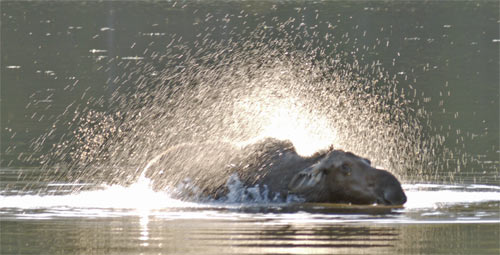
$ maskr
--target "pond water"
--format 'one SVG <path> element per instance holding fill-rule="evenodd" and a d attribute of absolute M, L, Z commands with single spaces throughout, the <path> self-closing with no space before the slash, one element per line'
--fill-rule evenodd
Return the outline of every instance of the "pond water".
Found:
<path fill-rule="evenodd" d="M 410 1 L 401 2 L 357 1 L 231 1 L 31 2 L 3 1 L 1 11 L 1 69 L 0 254 L 388 254 L 500 254 L 499 103 L 499 1 L 464 2 Z M 291 140 L 300 154 L 307 155 L 331 145 L 369 158 L 374 164 L 390 171 L 401 180 L 409 201 L 402 207 L 371 205 L 277 203 L 264 200 L 195 202 L 176 200 L 166 191 L 151 188 L 151 180 L 145 177 L 148 161 L 168 148 L 187 141 L 194 144 L 215 141 L 246 144 L 268 136 Z M 179 163 L 191 161 L 193 154 L 179 154 Z M 216 159 L 223 160 L 227 155 L 216 155 Z"/>
<path fill-rule="evenodd" d="M 70 254 L 106 253 L 111 254 L 279 254 L 411 253 L 498 254 L 500 187 L 484 185 L 456 185 L 412 184 L 404 185 L 409 200 L 404 207 L 396 207 L 371 205 L 363 206 L 333 204 L 270 203 L 261 201 L 245 203 L 193 203 L 172 199 L 167 192 L 154 192 L 145 181 L 126 187 L 120 186 L 90 187 L 85 191 L 72 193 L 74 184 L 54 183 L 48 184 L 58 194 L 32 194 L 0 195 L 2 226 L 2 253 L 29 254 L 33 253 Z M 9 178 L 4 174 L 17 172 L 3 168 L 4 180 Z"/>

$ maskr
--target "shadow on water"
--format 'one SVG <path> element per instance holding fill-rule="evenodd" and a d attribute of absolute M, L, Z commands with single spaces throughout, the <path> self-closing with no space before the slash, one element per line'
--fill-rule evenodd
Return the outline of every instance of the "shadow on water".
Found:
<path fill-rule="evenodd" d="M 303 212 L 308 213 L 329 214 L 368 215 L 381 215 L 400 214 L 400 212 L 396 211 L 397 208 L 404 208 L 401 206 L 388 206 L 378 205 L 376 206 L 372 205 L 366 206 L 345 204 L 311 203 L 299 203 L 280 207 L 265 205 L 260 206 L 256 205 L 242 206 L 236 210 L 246 213 L 292 213 Z"/>

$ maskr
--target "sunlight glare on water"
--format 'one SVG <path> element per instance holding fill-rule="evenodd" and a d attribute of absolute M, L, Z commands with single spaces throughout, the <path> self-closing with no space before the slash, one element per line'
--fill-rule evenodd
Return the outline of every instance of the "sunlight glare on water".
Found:
<path fill-rule="evenodd" d="M 7 207 L 27 209 L 60 207 L 65 208 L 102 208 L 125 209 L 135 209 L 141 211 L 164 208 L 172 208 L 181 207 L 185 208 L 194 207 L 199 207 L 200 205 L 193 203 L 184 202 L 170 198 L 168 192 L 158 191 L 152 191 L 150 184 L 150 180 L 142 177 L 139 181 L 127 187 L 119 185 L 104 186 L 101 190 L 82 191 L 67 195 L 35 195 L 13 196 L 0 196 L 0 203 L 3 207 Z"/>
<path fill-rule="evenodd" d="M 438 222 L 498 222 L 499 213 L 492 210 L 491 206 L 500 203 L 500 188 L 496 186 L 482 185 L 450 185 L 404 184 L 408 200 L 402 209 L 393 209 L 397 212 L 406 212 L 407 215 L 373 218 L 364 213 L 352 215 L 337 214 L 334 207 L 328 215 L 322 210 L 329 207 L 316 204 L 310 207 L 306 213 L 300 213 L 303 209 L 290 214 L 277 213 L 272 210 L 290 208 L 299 205 L 295 203 L 253 202 L 224 202 L 194 203 L 172 199 L 167 192 L 152 190 L 148 178 L 142 178 L 138 182 L 127 187 L 116 185 L 103 187 L 103 190 L 84 191 L 67 195 L 53 195 L 35 196 L 31 195 L 17 196 L 0 196 L 0 208 L 20 210 L 16 217 L 26 218 L 81 217 L 111 217 L 123 215 L 136 215 L 140 217 L 143 238 L 147 241 L 147 229 L 150 216 L 175 219 L 228 219 L 246 217 L 257 218 L 253 213 L 247 214 L 243 211 L 250 209 L 265 212 L 260 217 L 269 217 L 288 222 L 302 222 L 322 220 L 344 222 L 369 221 L 385 223 L 418 223 L 427 218 L 434 221 L 433 217 L 439 216 Z M 455 214 L 451 208 L 457 207 L 466 208 L 483 204 L 491 204 L 470 214 Z M 41 211 L 30 213 L 32 209 L 41 210 L 49 210 L 45 213 Z"/>
<path fill-rule="evenodd" d="M 425 184 L 415 184 L 411 185 L 407 184 L 402 186 L 406 191 L 408 201 L 405 205 L 405 208 L 412 210 L 416 210 L 424 208 L 433 208 L 449 206 L 459 204 L 463 205 L 476 203 L 496 201 L 496 202 L 500 201 L 500 187 L 496 186 L 482 185 L 471 185 L 467 186 L 457 185 L 447 185 Z"/>

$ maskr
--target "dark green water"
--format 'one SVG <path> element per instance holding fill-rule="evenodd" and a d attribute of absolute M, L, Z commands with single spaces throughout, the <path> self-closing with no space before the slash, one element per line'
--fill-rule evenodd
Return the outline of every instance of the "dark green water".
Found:
<path fill-rule="evenodd" d="M 303 223 L 283 224 L 242 218 L 237 221 L 220 219 L 202 220 L 184 220 L 168 221 L 160 219 L 148 219 L 150 226 L 141 226 L 142 218 L 133 216 L 107 219 L 74 218 L 45 221 L 3 222 L 2 226 L 10 235 L 2 238 L 3 252 L 8 253 L 34 254 L 43 251 L 52 254 L 159 254 L 342 254 L 439 254 L 496 254 L 498 241 L 498 225 L 488 224 L 462 225 L 463 224 L 401 225 L 369 224 L 317 224 Z"/>
<path fill-rule="evenodd" d="M 498 1 L 452 2 L 307 1 L 115 2 L 47 2 L 1 1 L 1 63 L 0 254 L 338 254 L 496 254 L 500 253 L 499 184 L 499 54 L 499 5 Z M 177 123 L 161 111 L 159 101 L 167 108 L 179 105 L 166 100 L 171 94 L 156 88 L 173 80 L 184 81 L 181 86 L 212 85 L 224 93 L 234 93 L 222 85 L 231 69 L 216 67 L 218 61 L 235 65 L 249 62 L 248 73 L 234 72 L 243 87 L 250 87 L 277 80 L 271 74 L 287 69 L 269 60 L 276 55 L 298 72 L 313 66 L 315 71 L 301 73 L 293 82 L 300 85 L 298 94 L 312 90 L 320 98 L 328 98 L 329 90 L 321 90 L 329 71 L 334 70 L 342 80 L 358 81 L 363 90 L 352 89 L 354 94 L 366 93 L 378 99 L 369 104 L 344 102 L 343 115 L 347 121 L 336 127 L 342 131 L 369 126 L 375 135 L 353 130 L 352 141 L 340 140 L 345 149 L 368 153 L 372 160 L 389 168 L 401 178 L 409 199 L 405 208 L 393 209 L 368 208 L 347 210 L 325 205 L 253 204 L 191 204 L 169 199 L 167 193 L 117 186 L 101 187 L 103 181 L 130 183 L 137 179 L 137 171 L 155 152 L 144 147 L 165 146 L 162 139 L 176 142 L 174 132 L 184 137 L 192 131 L 194 140 L 204 139 L 205 134 L 221 128 L 201 125 L 206 115 L 186 114 L 185 119 L 201 119 L 173 127 L 159 125 Z M 359 105 L 369 108 L 378 103 L 389 115 L 418 119 L 418 124 L 392 119 L 387 123 L 361 120 L 348 115 L 368 112 L 355 109 Z M 128 120 L 136 125 L 124 126 L 119 141 L 110 138 L 105 131 L 118 126 L 116 120 Z M 202 68 L 185 66 L 187 55 L 199 58 Z M 394 133 L 395 146 L 389 145 L 393 123 L 409 126 Z M 97 187 L 103 190 L 69 194 L 88 182 L 92 190 Z M 398 156 L 388 156 L 375 148 L 399 149 Z M 102 150 L 117 157 L 104 163 L 100 157 Z M 328 69 L 323 63 L 341 63 Z M 89 138 L 105 138 L 106 142 L 95 141 Z M 320 107 L 332 107 L 321 100 Z M 122 144 L 135 146 L 117 149 Z M 310 73 L 321 74 L 308 79 Z M 350 94 L 340 90 L 341 97 Z"/>

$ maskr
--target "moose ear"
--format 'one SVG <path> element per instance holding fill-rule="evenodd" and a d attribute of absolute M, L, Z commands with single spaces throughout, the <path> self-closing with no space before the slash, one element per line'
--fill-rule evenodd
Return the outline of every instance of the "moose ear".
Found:
<path fill-rule="evenodd" d="M 371 161 L 369 159 L 365 158 L 361 158 L 367 165 L 371 166 Z"/>
<path fill-rule="evenodd" d="M 312 188 L 316 187 L 326 175 L 326 171 L 318 165 L 314 165 L 310 167 L 303 170 L 295 175 L 292 179 L 288 186 L 289 191 L 296 193 L 299 193 Z"/>

